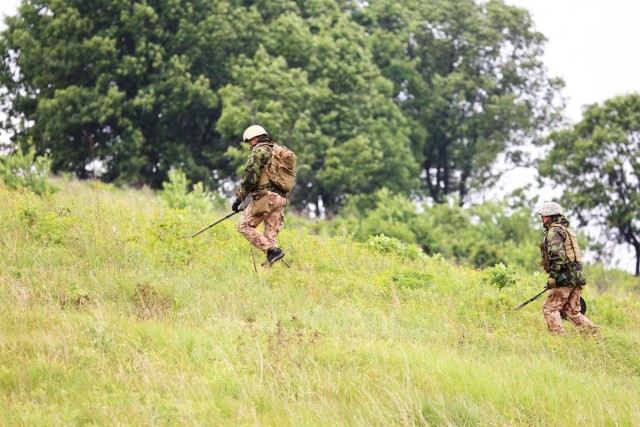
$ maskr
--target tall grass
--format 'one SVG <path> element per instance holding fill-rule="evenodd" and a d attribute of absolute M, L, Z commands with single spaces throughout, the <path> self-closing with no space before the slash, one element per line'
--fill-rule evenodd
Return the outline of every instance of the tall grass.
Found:
<path fill-rule="evenodd" d="M 541 275 L 519 276 L 511 286 L 498 287 L 486 280 L 486 273 L 458 267 L 436 258 L 421 259 L 377 250 L 344 237 L 313 236 L 302 226 L 286 228 L 279 237 L 292 268 L 279 264 L 268 270 L 258 266 L 263 257 L 235 231 L 236 216 L 193 239 L 183 238 L 217 219 L 192 212 L 168 209 L 149 192 L 115 190 L 105 185 L 59 182 L 60 192 L 45 197 L 0 186 L 0 423 L 6 425 L 452 425 L 638 425 L 640 416 L 640 307 L 636 295 L 601 294 L 587 287 L 588 316 L 603 328 L 601 338 L 583 337 L 567 324 L 567 337 L 548 336 L 538 300 L 517 312 L 513 308 L 539 291 L 544 281 Z"/>

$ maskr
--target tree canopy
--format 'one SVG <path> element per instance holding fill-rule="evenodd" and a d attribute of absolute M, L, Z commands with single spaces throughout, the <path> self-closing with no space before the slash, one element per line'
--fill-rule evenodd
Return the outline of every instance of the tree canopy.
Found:
<path fill-rule="evenodd" d="M 394 98 L 411 124 L 411 140 L 421 167 L 422 188 L 435 202 L 442 202 L 448 194 L 457 194 L 462 204 L 471 191 L 486 188 L 494 183 L 501 174 L 494 166 L 499 156 L 514 164 L 521 164 L 524 159 L 519 149 L 523 144 L 540 139 L 544 129 L 557 121 L 563 100 L 558 95 L 563 82 L 547 77 L 542 60 L 545 37 L 535 30 L 529 12 L 496 0 L 480 3 L 471 0 L 449 1 L 414 0 L 399 2 L 391 0 L 370 0 L 365 7 L 357 8 L 355 17 L 371 34 L 374 55 L 385 76 L 394 82 Z"/>
<path fill-rule="evenodd" d="M 97 153 L 105 168 L 104 180 L 159 188 L 171 167 L 181 167 L 197 180 L 207 176 L 212 163 L 201 153 L 220 151 L 220 137 L 214 131 L 221 108 L 216 88 L 229 82 L 231 52 L 249 48 L 253 42 L 245 30 L 253 20 L 252 13 L 234 8 L 226 2 L 164 0 L 160 1 L 64 0 L 23 1 L 17 16 L 6 18 L 7 29 L 2 33 L 2 83 L 7 89 L 3 100 L 9 107 L 7 115 L 23 119 L 15 130 L 20 143 L 32 138 L 38 153 L 51 153 L 54 172 L 70 171 L 83 178 L 87 173 L 86 166 L 90 162 L 87 138 L 91 135 Z"/>
<path fill-rule="evenodd" d="M 16 16 L 6 18 L 7 27 L 0 37 L 2 104 L 16 143 L 26 151 L 33 147 L 38 155 L 50 154 L 54 173 L 67 171 L 86 178 L 92 159 L 89 140 L 104 169 L 101 180 L 160 189 L 172 169 L 182 169 L 191 182 L 204 182 L 208 188 L 228 191 L 227 183 L 237 180 L 243 156 L 240 135 L 249 124 L 262 124 L 276 140 L 299 153 L 299 180 L 291 196 L 292 206 L 301 210 L 315 206 L 335 213 L 348 195 L 369 195 L 373 204 L 376 190 L 385 187 L 395 194 L 444 202 L 446 195 L 457 195 L 462 204 L 471 192 L 489 187 L 498 177 L 495 166 L 499 157 L 522 162 L 518 147 L 539 137 L 540 129 L 556 120 L 559 82 L 547 76 L 541 61 L 545 37 L 535 31 L 528 12 L 496 0 L 480 3 L 469 0 L 350 1 L 344 0 L 195 1 L 165 0 L 24 0 Z"/>

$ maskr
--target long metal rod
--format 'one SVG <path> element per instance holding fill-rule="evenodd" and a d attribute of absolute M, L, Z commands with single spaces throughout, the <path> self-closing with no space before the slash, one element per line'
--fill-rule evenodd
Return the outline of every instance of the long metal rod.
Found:
<path fill-rule="evenodd" d="M 190 236 L 182 236 L 185 238 L 192 238 L 202 233 L 212 227 L 225 220 L 238 213 L 234 211 L 230 213 L 224 217 L 211 224 L 203 229 L 194 234 Z"/>
<path fill-rule="evenodd" d="M 518 310 L 528 304 L 541 297 L 548 289 L 546 287 L 543 291 L 538 294 L 520 305 L 513 310 Z"/>

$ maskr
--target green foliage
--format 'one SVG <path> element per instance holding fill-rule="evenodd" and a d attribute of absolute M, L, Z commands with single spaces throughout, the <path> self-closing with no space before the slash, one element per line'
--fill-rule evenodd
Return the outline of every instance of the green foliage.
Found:
<path fill-rule="evenodd" d="M 545 38 L 535 30 L 528 12 L 499 1 L 404 1 L 339 2 L 334 0 L 294 1 L 126 1 L 96 0 L 92 2 L 64 0 L 22 4 L 16 16 L 6 18 L 6 29 L 0 36 L 0 76 L 2 112 L 13 119 L 6 124 L 24 150 L 31 139 L 39 156 L 50 152 L 52 171 L 88 178 L 87 166 L 95 160 L 105 168 L 100 180 L 115 184 L 160 189 L 171 171 L 180 168 L 188 179 L 219 192 L 228 192 L 232 181 L 236 180 L 244 157 L 236 144 L 248 124 L 261 123 L 275 139 L 298 153 L 298 183 L 291 195 L 291 207 L 300 212 L 323 210 L 333 217 L 350 195 L 370 196 L 383 187 L 393 194 L 413 195 L 444 204 L 452 194 L 463 204 L 471 192 L 492 185 L 498 177 L 497 158 L 516 165 L 525 161 L 520 145 L 537 138 L 542 127 L 555 123 L 557 91 L 562 84 L 548 77 L 540 60 Z M 476 248 L 476 264 L 492 263 L 503 256 L 499 248 Z M 410 240 L 407 229 L 393 231 Z"/>
<path fill-rule="evenodd" d="M 195 249 L 185 237 L 183 232 L 184 217 L 182 211 L 171 211 L 154 219 L 148 228 L 147 232 L 151 239 L 148 243 L 154 254 L 154 259 L 157 264 L 161 265 L 168 263 L 178 265 L 184 265 L 189 263 L 192 259 Z"/>
<path fill-rule="evenodd" d="M 412 156 L 405 119 L 392 99 L 391 84 L 382 78 L 366 47 L 366 35 L 364 30 L 333 9 L 333 19 L 318 17 L 308 18 L 287 14 L 265 23 L 269 36 L 253 55 L 241 55 L 233 69 L 234 82 L 220 90 L 223 106 L 222 115 L 217 124 L 218 130 L 229 139 L 237 137 L 249 122 L 261 123 L 275 140 L 293 149 L 298 155 L 298 187 L 293 193 L 292 204 L 299 209 L 321 202 L 330 215 L 336 212 L 343 197 L 352 194 L 369 194 L 384 186 L 395 192 L 406 193 L 416 183 L 417 165 Z M 235 160 L 233 166 L 237 167 L 241 160 L 236 158 L 234 148 L 226 154 Z"/>
<path fill-rule="evenodd" d="M 392 194 L 388 189 L 383 188 L 372 194 L 346 197 L 340 218 L 337 218 L 334 227 L 343 227 L 349 230 L 358 241 L 366 241 L 370 236 L 383 235 L 409 243 L 416 243 L 416 236 L 411 226 L 417 217 L 415 207 L 406 197 Z"/>
<path fill-rule="evenodd" d="M 434 281 L 432 275 L 425 273 L 406 269 L 399 271 L 392 275 L 392 281 L 398 288 L 417 289 L 427 289 L 434 288 Z"/>
<path fill-rule="evenodd" d="M 640 208 L 640 145 L 638 141 L 640 130 L 640 94 L 630 94 L 605 101 L 603 105 L 594 104 L 587 108 L 581 121 L 572 128 L 556 132 L 550 135 L 547 142 L 551 147 L 548 157 L 540 162 L 539 171 L 541 176 L 561 185 L 563 189 L 562 206 L 572 210 L 582 223 L 591 222 L 613 232 L 613 238 L 607 236 L 602 252 L 610 251 L 611 243 L 626 243 L 634 247 L 636 258 L 636 275 L 640 277 L 640 224 L 637 219 Z"/>
<path fill-rule="evenodd" d="M 618 292 L 623 294 L 640 292 L 640 277 L 631 275 L 627 272 L 613 268 L 608 268 L 600 262 L 596 263 L 585 265 L 585 270 L 588 281 L 588 286 L 592 286 L 600 292 L 608 291 L 613 293 Z"/>
<path fill-rule="evenodd" d="M 20 211 L 21 218 L 26 229 L 37 239 L 46 244 L 51 243 L 59 244 L 63 242 L 68 233 L 69 229 L 78 219 L 69 215 L 67 211 L 63 210 L 57 213 L 51 212 L 47 212 L 41 214 L 28 207 L 26 207 Z"/>
<path fill-rule="evenodd" d="M 66 207 L 62 206 L 55 210 L 44 210 L 37 208 L 43 203 L 49 203 L 52 199 L 52 195 L 50 194 L 40 198 L 23 198 L 16 204 L 18 224 L 19 229 L 26 231 L 31 238 L 45 245 L 52 244 L 63 244 L 68 238 L 72 227 L 78 223 L 80 219 L 76 216 Z"/>
<path fill-rule="evenodd" d="M 23 144 L 31 137 L 39 154 L 51 152 L 53 172 L 72 171 L 79 177 L 87 177 L 86 165 L 91 161 L 87 139 L 91 135 L 95 148 L 95 156 L 107 169 L 102 179 L 123 184 L 160 186 L 173 166 L 181 167 L 190 178 L 206 181 L 216 160 L 202 156 L 205 149 L 219 150 L 227 145 L 213 129 L 220 112 L 217 90 L 230 80 L 229 65 L 233 57 L 227 52 L 243 50 L 251 44 L 251 34 L 244 34 L 254 21 L 255 14 L 226 2 L 192 1 L 187 3 L 173 0 L 152 3 L 99 0 L 89 3 L 66 0 L 40 4 L 25 2 L 17 15 L 7 18 L 0 53 L 5 58 L 0 74 L 5 112 L 15 119 L 16 140 Z M 33 126 L 24 128 L 18 122 L 33 121 Z"/>
<path fill-rule="evenodd" d="M 198 212 L 210 214 L 214 208 L 221 208 L 224 204 L 223 198 L 206 190 L 202 182 L 197 183 L 189 190 L 190 182 L 182 170 L 177 169 L 169 172 L 169 182 L 163 183 L 163 190 L 159 194 L 161 198 L 168 207 L 175 209 L 191 209 Z"/>
<path fill-rule="evenodd" d="M 458 195 L 461 204 L 472 190 L 490 187 L 500 175 L 494 166 L 499 154 L 506 154 L 507 161 L 517 164 L 524 160 L 520 147 L 531 139 L 539 139 L 543 128 L 554 123 L 558 118 L 556 104 L 562 83 L 547 76 L 542 60 L 544 36 L 536 31 L 528 11 L 497 1 L 479 3 L 472 0 L 452 2 L 444 0 L 426 2 L 415 0 L 399 2 L 392 0 L 372 0 L 364 7 L 354 7 L 354 19 L 368 30 L 374 58 L 383 75 L 394 83 L 393 96 L 410 122 L 412 146 L 416 149 L 415 158 L 421 162 L 422 190 L 438 203 L 445 202 L 448 195 Z"/>
<path fill-rule="evenodd" d="M 492 267 L 486 268 L 483 273 L 484 273 L 484 281 L 492 285 L 495 285 L 498 289 L 502 289 L 506 287 L 515 285 L 519 279 L 517 274 L 513 270 L 508 268 L 505 264 L 500 263 Z"/>
<path fill-rule="evenodd" d="M 526 207 L 512 207 L 503 202 L 489 201 L 470 208 L 469 211 L 473 225 L 471 235 L 473 241 L 471 253 L 471 260 L 475 266 L 491 266 L 502 262 L 508 265 L 518 265 L 529 271 L 535 271 L 539 269 L 538 261 L 540 256 L 536 243 L 542 239 L 542 227 L 533 214 L 533 210 Z"/>
<path fill-rule="evenodd" d="M 503 202 L 489 202 L 469 208 L 461 208 L 455 203 L 418 206 L 402 195 L 395 195 L 383 188 L 372 195 L 346 197 L 340 217 L 334 219 L 327 225 L 335 231 L 346 230 L 358 241 L 366 241 L 371 236 L 383 234 L 409 244 L 418 244 L 427 255 L 440 254 L 459 263 L 482 268 L 502 263 L 519 266 L 529 271 L 536 271 L 538 267 L 539 255 L 537 243 L 541 235 L 541 225 L 534 223 L 532 215 L 525 207 L 511 208 Z"/>
<path fill-rule="evenodd" d="M 418 246 L 404 243 L 396 238 L 388 237 L 383 234 L 382 235 L 372 236 L 369 239 L 365 244 L 366 247 L 378 252 L 385 254 L 391 254 L 406 258 L 413 260 L 425 260 L 428 258 Z"/>
<path fill-rule="evenodd" d="M 51 170 L 51 160 L 49 156 L 36 156 L 34 147 L 29 147 L 26 153 L 20 148 L 11 154 L 0 155 L 0 181 L 11 188 L 27 188 L 39 195 L 43 195 L 55 191 L 55 187 L 50 184 L 48 177 Z"/>

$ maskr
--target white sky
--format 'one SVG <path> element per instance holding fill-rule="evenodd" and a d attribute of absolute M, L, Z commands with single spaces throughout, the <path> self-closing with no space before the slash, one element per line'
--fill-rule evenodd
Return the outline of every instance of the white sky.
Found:
<path fill-rule="evenodd" d="M 3 18 L 7 15 L 13 15 L 17 12 L 17 8 L 20 3 L 20 0 L 0 0 L 0 14 Z M 4 29 L 4 22 L 2 22 L 0 27 Z"/>
<path fill-rule="evenodd" d="M 583 105 L 602 102 L 613 97 L 633 92 L 640 92 L 640 57 L 638 50 L 640 43 L 640 0 L 504 0 L 508 3 L 527 9 L 531 12 L 537 30 L 544 34 L 548 40 L 544 61 L 549 70 L 550 75 L 564 78 L 566 86 L 564 95 L 569 98 L 567 104 L 567 116 L 574 123 L 580 120 Z"/>
<path fill-rule="evenodd" d="M 640 55 L 638 51 L 640 44 L 640 0 L 503 0 L 508 3 L 527 9 L 531 12 L 537 30 L 548 38 L 544 60 L 550 75 L 563 78 L 566 86 L 563 92 L 567 100 L 566 115 L 571 122 L 576 123 L 581 119 L 582 107 L 588 104 L 599 103 L 616 96 L 640 91 Z M 532 180 L 534 171 L 524 169 L 510 172 L 495 190 L 504 194 Z M 2 17 L 15 14 L 21 0 L 0 0 L 0 13 Z M 626 270 L 633 270 L 634 255 L 622 252 L 618 258 L 618 266 Z M 5 25 L 0 21 L 0 29 Z"/>

